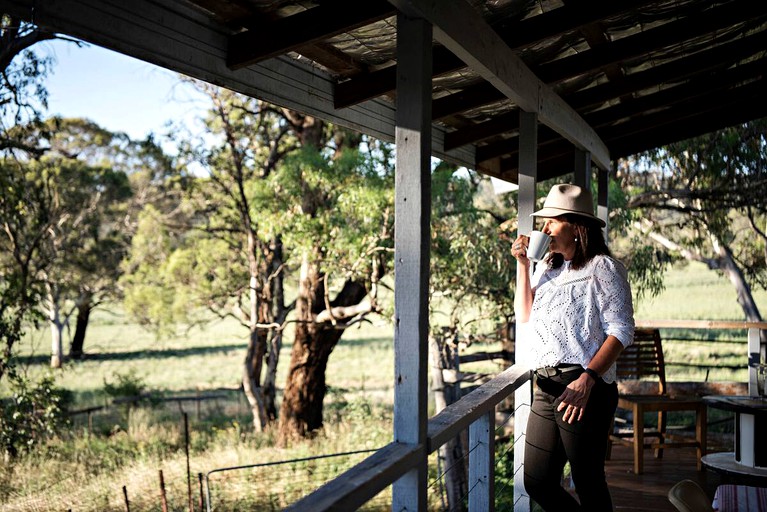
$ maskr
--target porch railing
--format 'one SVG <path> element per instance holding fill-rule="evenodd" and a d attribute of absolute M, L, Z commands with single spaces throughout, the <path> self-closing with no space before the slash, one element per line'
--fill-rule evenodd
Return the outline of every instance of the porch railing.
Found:
<path fill-rule="evenodd" d="M 412 469 L 416 468 L 425 458 L 468 428 L 469 432 L 469 480 L 471 488 L 468 498 L 469 510 L 473 512 L 494 510 L 494 435 L 495 407 L 530 379 L 530 371 L 515 364 L 428 420 L 426 442 L 421 446 L 393 442 L 307 496 L 290 506 L 286 510 L 319 512 L 333 510 L 356 510 Z M 674 329 L 748 329 L 747 359 L 743 363 L 749 368 L 748 388 L 751 395 L 756 395 L 757 367 L 765 361 L 765 344 L 760 341 L 760 330 L 767 330 L 767 322 L 656 320 L 636 322 L 638 326 Z M 515 418 L 521 408 L 527 405 L 515 404 Z"/>
<path fill-rule="evenodd" d="M 488 511 L 493 509 L 494 489 L 494 479 L 495 407 L 525 382 L 530 381 L 530 371 L 519 366 L 514 365 L 446 408 L 428 421 L 425 445 L 411 445 L 393 442 L 309 495 L 295 503 L 285 510 L 304 511 L 355 510 L 392 484 L 404 474 L 418 465 L 429 455 L 468 428 L 469 434 L 469 481 L 472 487 L 468 497 L 470 511 Z"/>

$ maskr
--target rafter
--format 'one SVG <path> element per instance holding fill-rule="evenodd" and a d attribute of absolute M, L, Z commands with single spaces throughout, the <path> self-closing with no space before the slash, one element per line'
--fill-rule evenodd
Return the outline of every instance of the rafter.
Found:
<path fill-rule="evenodd" d="M 550 85 L 581 75 L 596 73 L 610 65 L 647 55 L 664 47 L 673 36 L 689 38 L 700 37 L 709 34 L 716 35 L 717 30 L 727 26 L 726 21 L 731 22 L 738 12 L 743 16 L 742 5 L 735 6 L 728 4 L 726 6 L 715 9 L 698 19 L 699 23 L 691 23 L 685 19 L 667 24 L 618 41 L 606 48 L 593 49 L 539 66 L 534 66 L 530 69 L 543 81 Z M 503 99 L 504 95 L 499 92 L 490 95 L 483 83 L 465 88 L 459 93 L 460 97 L 452 95 L 441 99 L 444 103 L 453 105 L 452 110 L 441 111 L 441 117 L 455 115 L 467 109 L 476 107 Z M 750 4 L 746 15 L 764 15 L 767 10 L 767 2 Z"/>
<path fill-rule="evenodd" d="M 545 84 L 541 82 L 487 24 L 470 5 L 461 0 L 443 1 L 438 8 L 426 0 L 390 0 L 403 12 L 426 19 L 434 26 L 434 37 L 487 81 L 491 83 L 523 110 L 537 113 L 540 121 L 560 133 L 578 147 L 591 153 L 593 161 L 602 168 L 609 168 L 609 151 L 594 131 L 585 121 Z"/>
<path fill-rule="evenodd" d="M 510 48 L 516 49 L 565 34 L 601 20 L 643 5 L 655 3 L 644 0 L 627 0 L 620 2 L 600 0 L 575 2 L 531 18 L 510 24 L 501 23 L 493 27 Z M 395 86 L 396 64 L 387 68 L 342 82 L 337 85 L 334 100 L 336 108 L 343 108 L 384 94 L 393 93 Z M 433 57 L 433 78 L 467 67 L 465 63 L 443 47 L 435 47 Z"/>
<path fill-rule="evenodd" d="M 318 6 L 288 17 L 266 23 L 252 24 L 249 29 L 231 36 L 229 40 L 229 48 L 226 65 L 232 69 L 239 69 L 294 50 L 299 48 L 392 16 L 395 12 L 391 5 L 382 0 L 367 0 L 363 2 L 355 2 L 344 0 L 335 2 L 323 2 Z"/>

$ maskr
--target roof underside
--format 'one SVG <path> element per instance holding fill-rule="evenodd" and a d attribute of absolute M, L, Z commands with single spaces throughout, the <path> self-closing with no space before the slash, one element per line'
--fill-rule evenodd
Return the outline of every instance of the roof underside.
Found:
<path fill-rule="evenodd" d="M 549 90 L 579 122 L 593 131 L 611 160 L 767 115 L 765 79 L 767 40 L 767 2 L 750 0 L 606 0 L 470 0 L 469 8 L 502 45 L 481 52 L 498 54 L 499 64 L 519 57 L 541 88 Z M 89 10 L 122 11 L 111 16 L 147 28 L 149 22 L 131 19 L 137 8 L 103 7 L 96 1 L 57 0 L 50 8 L 37 6 L 37 22 L 66 33 L 292 108 L 302 108 L 297 96 L 281 101 L 274 85 L 262 88 L 255 79 L 288 63 L 310 73 L 302 94 L 328 93 L 324 99 L 303 110 L 385 139 L 393 137 L 388 111 L 394 108 L 396 73 L 396 11 L 426 3 L 419 0 L 311 1 L 261 0 L 231 0 L 145 1 L 148 19 L 159 9 L 168 17 L 154 21 L 165 28 L 192 19 L 225 42 L 224 54 L 213 55 L 191 70 L 182 56 L 162 56 L 162 48 L 141 48 L 135 37 L 108 26 L 103 30 L 83 21 L 99 19 Z M 494 73 L 480 68 L 461 51 L 461 36 L 435 24 L 432 115 L 437 135 L 434 154 L 516 183 L 520 104 L 526 106 L 493 81 Z M 574 144 L 579 142 L 539 113 L 539 178 L 562 175 L 572 169 Z M 32 0 L 0 0 L 0 8 L 20 13 L 38 3 Z M 373 114 L 382 116 L 380 129 L 362 118 Z M 85 6 L 82 13 L 67 14 L 75 7 Z M 176 37 L 171 44 L 193 45 Z M 443 5 L 452 9 L 457 3 L 451 0 Z M 450 18 L 450 12 L 433 15 Z"/>

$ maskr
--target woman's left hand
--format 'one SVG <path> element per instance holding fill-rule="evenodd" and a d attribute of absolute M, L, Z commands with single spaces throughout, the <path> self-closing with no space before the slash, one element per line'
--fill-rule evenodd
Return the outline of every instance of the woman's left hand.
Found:
<path fill-rule="evenodd" d="M 559 398 L 560 403 L 556 410 L 560 412 L 564 410 L 563 421 L 571 424 L 582 419 L 587 404 L 591 389 L 595 383 L 593 379 L 584 372 L 574 381 L 569 384 Z"/>

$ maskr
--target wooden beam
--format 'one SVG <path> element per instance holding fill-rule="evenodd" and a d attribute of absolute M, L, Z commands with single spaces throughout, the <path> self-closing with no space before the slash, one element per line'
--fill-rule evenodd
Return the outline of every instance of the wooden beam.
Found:
<path fill-rule="evenodd" d="M 720 70 L 740 61 L 762 52 L 767 42 L 767 33 L 761 32 L 692 55 L 674 60 L 643 71 L 631 74 L 619 81 L 612 81 L 564 96 L 566 100 L 573 108 L 579 109 L 600 104 L 628 93 L 636 92 L 665 83 L 672 83 L 706 74 L 714 70 Z"/>
<path fill-rule="evenodd" d="M 345 81 L 339 82 L 336 87 L 334 103 L 337 108 L 344 108 L 381 95 L 393 93 L 396 82 L 396 64 L 367 74 L 362 74 Z M 464 63 L 444 47 L 438 46 L 433 48 L 433 60 L 432 77 L 439 76 L 465 67 Z"/>
<path fill-rule="evenodd" d="M 518 176 L 518 234 L 529 234 L 535 227 L 531 214 L 535 211 L 537 190 L 539 180 L 538 171 L 537 114 L 520 111 L 519 163 Z M 529 497 L 524 487 L 524 460 L 527 424 L 532 402 L 532 385 L 530 381 L 518 386 L 514 394 L 514 415 L 515 419 L 514 438 L 514 458 L 513 462 L 514 480 L 514 510 L 531 510 Z M 519 361 L 529 360 L 531 338 L 527 330 L 520 321 L 516 322 L 515 353 Z M 516 280 L 518 285 L 526 271 L 521 265 L 517 265 Z M 531 265 L 529 271 L 535 268 Z"/>
<path fill-rule="evenodd" d="M 696 37 L 709 33 L 724 20 L 730 22 L 742 11 L 730 6 L 700 15 L 701 24 L 688 23 L 685 19 L 667 24 L 605 46 L 560 59 L 552 63 L 530 69 L 546 83 L 553 84 L 579 75 L 588 74 L 663 47 L 669 40 L 681 33 Z M 617 85 L 612 81 L 569 96 L 565 95 L 566 102 L 573 108 L 581 108 L 589 104 L 594 104 L 654 85 L 671 82 L 675 77 L 721 66 L 723 61 L 732 64 L 734 52 L 754 54 L 762 49 L 766 34 L 760 33 L 743 40 L 738 40 L 704 52 L 706 56 L 696 54 L 689 58 L 680 59 L 637 74 L 642 76 L 629 75 Z M 474 108 L 503 99 L 504 95 L 500 90 L 490 91 L 484 83 L 465 88 L 462 92 L 439 99 L 440 106 L 434 108 L 440 118 L 451 116 L 469 108 Z M 749 3 L 752 15 L 764 12 L 764 6 Z M 609 95 L 603 96 L 607 90 Z"/>
<path fill-rule="evenodd" d="M 654 87 L 666 83 L 672 83 L 687 79 L 709 79 L 713 70 L 721 71 L 739 60 L 746 59 L 760 52 L 767 43 L 767 33 L 759 33 L 686 57 L 636 73 L 570 94 L 562 96 L 570 106 L 578 110 L 599 105 L 622 96 Z M 516 118 L 516 114 L 512 111 L 490 120 L 446 133 L 445 140 L 445 149 L 453 149 L 503 133 L 515 134 L 518 127 L 512 120 Z M 448 115 L 452 112 L 445 111 L 452 102 L 448 96 L 436 101 L 441 102 L 444 115 Z M 500 92 L 493 96 L 485 97 L 483 101 L 494 101 L 501 97 Z M 477 104 L 470 97 L 470 92 L 465 92 L 468 104 Z M 461 105 L 453 105 L 453 113 L 460 110 Z M 590 119 L 585 119 L 593 125 Z"/>
<path fill-rule="evenodd" d="M 767 57 L 717 73 L 712 73 L 697 77 L 693 80 L 633 99 L 584 115 L 585 119 L 598 130 L 600 126 L 610 125 L 627 118 L 636 118 L 646 112 L 653 112 L 679 104 L 695 102 L 705 104 L 719 99 L 723 96 L 737 97 L 748 90 L 743 84 L 747 84 L 755 78 L 761 79 L 767 70 Z"/>
<path fill-rule="evenodd" d="M 229 48 L 226 65 L 232 69 L 239 69 L 289 52 L 309 44 L 327 39 L 334 36 L 389 17 L 396 13 L 390 4 L 382 0 L 368 0 L 364 2 L 351 2 L 347 0 L 340 0 L 333 2 L 322 2 L 318 6 L 284 18 L 252 25 L 246 31 L 233 34 L 229 39 Z"/>
<path fill-rule="evenodd" d="M 426 19 L 434 25 L 435 38 L 484 78 L 525 111 L 537 113 L 540 121 L 549 126 L 580 148 L 591 152 L 593 159 L 602 168 L 609 167 L 609 151 L 594 130 L 571 108 L 545 84 L 534 75 L 517 55 L 508 47 L 477 12 L 463 0 L 444 0 L 437 5 L 427 0 L 389 0 L 402 11 Z"/>
<path fill-rule="evenodd" d="M 710 34 L 716 37 L 733 37 L 726 33 L 719 35 L 717 31 L 729 25 L 741 22 L 749 16 L 759 16 L 767 13 L 767 2 L 755 2 L 733 1 L 722 6 L 692 13 L 688 16 L 679 19 L 619 40 L 612 43 L 535 67 L 535 72 L 546 83 L 555 83 L 593 70 L 597 70 L 611 64 L 618 63 L 649 54 L 654 50 L 676 43 Z"/>
<path fill-rule="evenodd" d="M 493 27 L 510 48 L 515 49 L 547 39 L 557 37 L 586 25 L 625 11 L 656 2 L 643 0 L 627 0 L 620 2 L 599 0 L 601 1 L 582 1 L 546 12 L 530 18 L 508 24 L 500 23 Z M 337 87 L 335 103 L 337 108 L 346 107 L 385 94 L 393 92 L 395 85 L 395 65 L 389 68 L 364 75 L 339 83 Z M 433 57 L 433 78 L 466 67 L 465 63 L 444 47 L 435 47 Z"/>
<path fill-rule="evenodd" d="M 742 118 L 755 119 L 767 115 L 767 104 L 764 100 L 764 91 L 767 86 L 767 77 L 733 91 L 705 96 L 708 100 L 678 104 L 660 112 L 644 116 L 632 123 L 627 123 L 623 126 L 606 128 L 605 132 L 611 146 L 615 148 L 616 154 L 623 156 L 706 133 L 735 124 Z"/>
<path fill-rule="evenodd" d="M 234 72 L 225 65 L 230 28 L 212 21 L 209 17 L 185 3 L 174 0 L 133 0 L 129 3 L 115 0 L 60 0 L 42 3 L 36 0 L 0 0 L 0 10 L 30 22 L 34 11 L 35 23 L 44 28 L 74 37 L 206 82 L 213 83 L 276 105 L 305 113 L 388 142 L 394 142 L 395 109 L 391 102 L 380 100 L 369 101 L 340 111 L 333 107 L 334 78 L 313 66 L 289 57 L 274 58 Z M 447 151 L 443 150 L 444 128 L 435 125 L 432 129 L 432 147 L 434 156 L 457 165 L 475 168 L 474 148 L 469 146 Z"/>

